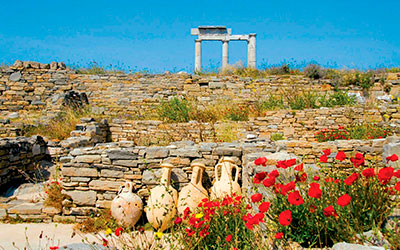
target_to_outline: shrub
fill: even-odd
[[[280,66],[273,66],[269,68],[266,68],[265,71],[270,75],[281,75],[290,74],[291,72],[291,70],[289,64],[283,64]]]
[[[246,107],[235,105],[234,105],[229,108],[225,110],[225,115],[226,119],[233,121],[247,121],[249,118],[249,109]]]
[[[53,139],[62,140],[70,137],[70,132],[75,130],[76,125],[80,123],[80,119],[86,117],[97,117],[92,113],[90,105],[87,105],[82,107],[76,108],[68,107],[64,107],[64,110],[58,113],[56,117],[52,119],[47,123],[41,123],[37,125],[24,124],[24,126],[22,129],[22,135],[25,136],[40,135]]]
[[[259,114],[260,113],[266,110],[270,110],[283,109],[285,108],[284,103],[283,97],[281,96],[270,94],[267,97],[267,99],[260,101],[257,103],[256,104],[256,109],[259,110]]]
[[[320,175],[314,176],[304,171],[303,164],[296,165],[296,159],[278,161],[277,168],[282,170],[264,174],[261,178],[256,176],[253,182],[258,186],[260,193],[266,193],[272,199],[267,216],[275,223],[277,230],[276,238],[290,239],[305,247],[331,247],[334,243],[343,241],[354,242],[357,235],[376,227],[381,228],[384,221],[399,203],[392,195],[400,193],[400,181],[396,186],[396,190],[394,190],[390,180],[396,177],[400,179],[400,171],[396,172],[390,167],[379,168],[375,167],[367,168],[363,155],[358,153],[353,158],[348,159],[344,152],[338,152],[335,157],[335,161],[332,165],[326,163],[331,154],[330,150],[324,150],[324,154],[320,159]],[[289,176],[293,176],[292,181],[279,176],[283,171],[288,172]],[[343,165],[349,165],[350,172],[338,170],[343,169]],[[256,205],[264,201],[264,197],[255,201]],[[262,162],[257,159],[254,164]],[[390,160],[396,160],[393,155]]]
[[[284,136],[280,133],[275,133],[271,135],[271,140],[274,141],[284,140],[285,139]]]
[[[187,100],[178,98],[179,97],[174,97],[167,101],[161,101],[161,103],[158,108],[158,114],[161,119],[168,122],[188,122],[190,119],[189,113],[191,109],[191,106]]]
[[[321,107],[328,107],[341,106],[354,105],[357,103],[356,98],[355,96],[349,96],[347,91],[341,91],[337,90],[339,91],[334,91],[334,93],[328,96],[327,94],[320,96],[318,100],[320,104]]]
[[[306,66],[303,71],[304,74],[311,79],[315,80],[324,78],[326,75],[326,69],[322,68],[320,65],[314,64],[310,64]]]
[[[59,180],[52,181],[46,185],[45,192],[47,195],[46,200],[45,198],[44,204],[45,206],[54,207],[60,210],[60,212],[63,206],[62,203],[64,199],[68,198],[67,194],[62,193],[62,187],[60,183],[61,179]]]

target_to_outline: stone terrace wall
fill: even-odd
[[[257,135],[257,137],[269,139],[273,133],[280,133],[287,139],[315,141],[315,133],[324,128],[331,128],[339,126],[346,126],[356,123],[360,123],[364,121],[375,122],[381,122],[395,129],[400,127],[400,106],[396,105],[389,105],[376,108],[343,107],[330,109],[326,108],[294,111],[283,110],[275,111],[267,111],[263,117],[251,118],[246,122],[218,122],[215,124],[201,123],[193,121],[188,123],[174,123],[166,124],[160,121],[140,121],[120,119],[113,119],[110,125],[111,137],[113,141],[122,141],[129,140],[134,141],[136,145],[161,144],[167,144],[172,141],[191,140],[197,143],[202,142],[213,142],[218,141],[224,131],[224,127],[228,127],[237,138],[242,138],[249,134]]]
[[[235,76],[220,77],[202,77],[186,74],[166,74],[162,75],[130,74],[88,75],[75,73],[75,71],[66,69],[63,63],[42,64],[34,62],[23,62],[17,61],[13,66],[0,69],[0,115],[5,117],[12,112],[24,113],[34,110],[44,110],[51,115],[60,110],[62,100],[68,90],[86,94],[95,111],[110,116],[122,118],[139,118],[159,104],[160,100],[173,96],[184,96],[198,101],[199,105],[216,103],[222,99],[240,103],[249,103],[257,101],[265,95],[271,93],[276,93],[280,88],[290,87],[298,91],[311,88],[316,91],[323,91],[330,90],[329,80],[312,81],[300,75],[267,76],[267,78],[254,80],[250,78],[242,78]],[[398,93],[400,87],[394,84],[400,83],[400,74],[392,74],[386,81],[393,84],[392,93]],[[383,88],[378,83],[371,91],[372,95],[383,95]],[[351,91],[359,92],[360,88],[355,88]]]
[[[0,139],[0,190],[5,191],[7,186],[19,183],[25,179],[24,173],[30,176],[35,170],[35,164],[48,157],[46,144],[40,136],[34,136],[30,138],[25,137],[7,138]]]
[[[263,156],[272,159],[288,159],[294,157],[301,159],[304,155],[308,155],[303,161],[307,167],[315,166],[318,158],[324,149],[331,148],[333,152],[341,150],[350,155],[352,151],[363,152],[367,160],[382,161],[383,145],[390,139],[378,139],[365,141],[356,140],[321,143],[298,141],[287,141],[271,142],[263,140],[245,141],[238,143],[203,143],[195,144],[189,141],[176,142],[164,147],[150,147],[134,146],[132,142],[108,143],[98,144],[94,147],[78,148],[71,151],[69,155],[59,158],[62,163],[63,186],[66,193],[72,197],[71,202],[63,202],[72,206],[64,209],[63,215],[73,220],[82,218],[89,213],[96,207],[101,208],[107,208],[116,194],[120,184],[127,180],[133,181],[135,188],[135,192],[145,199],[148,195],[149,189],[158,184],[161,173],[159,166],[161,162],[169,162],[177,167],[173,169],[172,180],[178,191],[189,182],[191,174],[190,164],[197,161],[203,162],[206,166],[205,177],[202,184],[209,189],[214,178],[214,167],[219,159],[223,156],[233,157],[238,165],[245,168],[240,175],[240,180],[246,187],[256,168],[248,167],[256,157]]]

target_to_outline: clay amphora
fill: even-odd
[[[241,195],[241,189],[239,183],[238,185],[238,180],[240,169],[234,162],[232,158],[228,157],[222,157],[218,164],[215,167],[215,178],[216,182],[214,184],[211,189],[211,199],[223,199],[227,195],[231,196],[232,194]],[[233,168],[236,168],[236,173],[235,180],[232,179],[232,172]],[[218,178],[218,169],[221,168],[221,176],[222,177]]]
[[[126,226],[134,226],[142,215],[143,204],[141,198],[137,195],[133,193],[133,182],[125,182],[120,188],[117,195],[113,200],[111,204],[111,214],[117,221]]]
[[[176,214],[176,207],[178,195],[177,191],[172,187],[170,183],[171,171],[174,166],[164,162],[161,166],[163,170],[163,173],[159,185],[151,189],[147,207],[145,210],[147,218],[150,224],[157,230],[161,232],[168,228],[172,223],[172,221]]]
[[[188,185],[183,188],[179,194],[178,205],[178,214],[181,215],[188,206],[193,213],[201,201],[201,200],[208,197],[208,193],[206,189],[202,185],[202,176],[205,169],[205,165],[201,163],[191,163],[192,170],[192,174],[191,181]]]

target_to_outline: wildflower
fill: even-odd
[[[279,232],[275,234],[275,239],[282,239],[284,235],[284,233],[283,232]]]
[[[398,160],[399,159],[397,155],[395,154],[392,155],[387,157],[386,156],[387,164],[390,160],[391,161],[393,162]]]
[[[270,187],[274,185],[275,183],[275,177],[269,177],[263,181],[262,184],[266,187]]]
[[[326,179],[325,177],[325,182],[328,183],[332,182],[335,180],[331,177],[327,177]]]
[[[279,173],[276,169],[274,170],[271,172],[270,172],[268,176],[271,178],[272,177],[276,178],[277,177],[279,176]]]
[[[161,232],[157,232],[156,231],[155,236],[157,236],[160,240],[163,235],[163,233]]]
[[[255,203],[261,201],[263,197],[262,194],[258,193],[251,196],[251,198],[252,202]]]
[[[120,234],[121,234],[123,230],[122,227],[120,227],[116,229],[114,233],[115,233],[116,236],[120,236]]]
[[[394,174],[394,169],[391,167],[387,167],[380,169],[378,172],[378,178],[382,185],[384,185],[388,183],[390,181]]]
[[[328,159],[327,155],[323,155],[319,157],[321,158],[318,160],[322,163],[326,163],[328,160]]]
[[[337,203],[338,205],[343,207],[349,205],[350,201],[351,201],[351,197],[347,194],[345,194],[341,196],[337,199]]]
[[[398,170],[395,172],[394,171],[394,176],[398,178],[400,178],[400,169]]]
[[[293,181],[290,182],[285,185],[282,185],[281,188],[281,192],[283,196],[284,194],[284,197],[287,193],[288,192],[294,189],[295,187],[295,182]]]
[[[270,206],[270,202],[262,202],[259,206],[259,211],[263,213],[267,212],[268,211]]]
[[[290,210],[286,210],[282,212],[281,212],[279,216],[279,223],[283,226],[287,226],[291,224],[292,220],[292,215]]]
[[[331,150],[330,149],[327,149],[323,150],[324,155],[328,156],[329,155],[331,154]]]
[[[331,205],[327,207],[323,210],[324,216],[328,217],[331,216],[332,216],[336,217],[337,215],[337,214],[335,210],[332,205]]]
[[[207,230],[209,229],[209,225],[208,225],[202,229],[199,233],[199,236],[201,237],[205,237],[210,234],[209,233]]]
[[[278,161],[276,166],[277,168],[281,168],[285,169],[292,166],[296,163],[296,159],[290,159],[288,160]]]
[[[109,228],[106,229],[104,234],[107,236],[112,234],[112,230]]]
[[[308,193],[309,196],[313,198],[319,199],[322,195],[322,190],[321,192],[320,185],[317,183],[311,183],[310,186]]]
[[[302,173],[299,177],[296,173],[296,182],[305,182],[307,178],[307,174],[306,173]]]
[[[315,176],[314,175],[313,180],[318,181],[320,180],[320,177],[319,176]]]
[[[201,213],[199,213],[195,215],[195,218],[198,219],[202,218],[204,215]]]
[[[230,234],[226,237],[226,241],[229,242],[231,241],[233,236]]]
[[[183,219],[182,221],[182,218],[178,217],[174,220],[174,224],[178,224],[182,223]]]
[[[397,182],[396,186],[395,184],[395,189],[400,192],[400,180],[399,182]]]
[[[106,239],[102,238],[102,244],[105,248],[108,244],[108,241]]]
[[[304,201],[301,196],[299,191],[295,190],[297,191],[290,192],[288,196],[288,200],[291,205],[295,205],[296,206],[300,205],[304,203]]]
[[[366,177],[367,179],[374,176],[375,174],[375,172],[373,168],[370,168],[366,169],[362,171],[362,175]]]
[[[50,246],[49,249],[52,250],[56,250],[60,248],[57,246]]]
[[[343,151],[339,151],[341,152],[338,152],[335,158],[337,160],[342,161],[346,159],[346,156],[344,152]]]
[[[314,213],[316,211],[317,207],[313,205],[312,204],[309,208],[309,212],[312,213]]]
[[[349,177],[344,180],[344,183],[349,186],[351,185],[359,178],[359,174],[357,173],[353,173],[353,174],[349,176]]]
[[[301,172],[303,171],[303,168],[304,164],[302,163],[298,165],[294,168],[294,169]]]
[[[253,181],[254,184],[260,184],[262,180],[263,181],[267,175],[267,173],[265,172],[259,172],[261,173],[257,173],[254,178]]]
[[[254,161],[255,166],[256,165],[261,165],[266,166],[267,158],[265,157],[261,157],[259,158]]]
[[[363,166],[365,163],[365,159],[363,155],[364,154],[358,153],[355,156],[355,158],[351,158],[350,160],[353,164],[354,168],[355,167]]]

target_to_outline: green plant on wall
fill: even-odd
[[[178,98],[179,97],[173,97],[168,101],[164,101],[162,100],[160,105],[158,108],[157,112],[160,118],[165,121],[170,122],[188,122],[190,119],[189,113],[190,113],[191,107],[190,103],[187,100]]]

